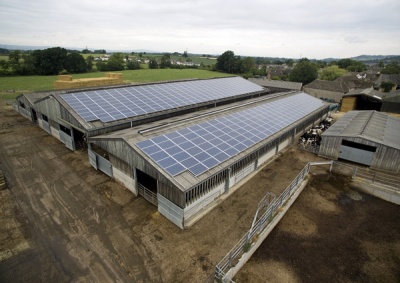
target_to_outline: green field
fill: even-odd
[[[123,74],[124,82],[135,82],[139,83],[186,79],[200,79],[218,77],[225,77],[230,75],[228,74],[197,69],[143,69],[139,70],[131,70],[119,71]],[[53,90],[53,86],[54,82],[57,78],[57,76],[12,76],[10,77],[0,77],[0,99],[13,99],[18,95],[22,93],[27,93],[36,91]],[[92,73],[78,74],[72,75],[75,79],[82,78],[89,78],[104,77],[106,73],[100,72],[94,72]]]

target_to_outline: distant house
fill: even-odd
[[[335,81],[343,82],[349,89],[350,90],[358,88],[369,88],[373,86],[373,81],[376,79],[366,73],[362,73],[356,74],[351,73],[344,76],[337,78]]]
[[[248,80],[259,85],[269,89],[271,90],[271,93],[282,92],[293,90],[295,90],[300,91],[302,87],[302,83],[296,82],[285,81],[264,79],[262,78],[249,78]]]
[[[344,80],[326,81],[328,80],[319,80],[317,79],[303,87],[303,91],[306,93],[318,98],[329,101],[339,103],[344,95],[350,90]]]
[[[381,74],[375,82],[374,84],[374,88],[376,89],[380,89],[380,86],[382,82],[391,82],[395,84],[394,89],[400,89],[400,74]]]

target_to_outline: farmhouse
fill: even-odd
[[[366,165],[372,168],[398,173],[400,170],[400,118],[394,117],[387,114],[375,111],[351,111],[347,113],[322,134],[322,140],[319,152],[319,155],[325,157],[336,160],[346,160]]]
[[[311,126],[327,117],[330,106],[320,100],[299,91],[273,94],[258,85],[239,77],[224,78],[135,85],[114,86],[98,89],[85,89],[69,91],[56,91],[22,95],[17,98],[17,110],[73,150],[87,148],[90,162],[93,167],[122,183],[136,195],[142,196],[158,207],[159,212],[181,228],[189,226],[203,215],[223,197],[232,193],[238,183],[287,146]]]

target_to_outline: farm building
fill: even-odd
[[[182,229],[192,224],[211,207],[215,206],[221,196],[229,194],[236,188],[235,184],[253,172],[269,159],[287,146],[307,129],[327,117],[329,105],[320,100],[301,92],[287,92],[253,99],[168,119],[89,138],[89,154],[91,164],[121,182],[135,194],[142,195],[158,207],[158,211]]]
[[[344,81],[336,81],[318,80],[318,79],[308,84],[303,86],[303,90],[304,92],[313,96],[327,101],[339,103],[344,95],[350,90]]]
[[[137,126],[146,123],[192,112],[207,108],[211,108],[230,103],[268,94],[267,90],[240,77],[228,77],[215,79],[195,80],[137,85],[114,86],[98,89],[86,89],[67,91],[55,91],[20,95],[16,100],[17,102],[16,108],[20,113],[36,123],[46,131],[61,141],[72,151],[83,147],[86,138],[97,135]]]
[[[381,83],[384,82],[391,82],[394,84],[393,89],[393,90],[400,89],[400,74],[380,74],[380,75],[376,81],[375,80],[374,86],[376,89],[380,89]]]
[[[211,207],[217,204],[219,198],[232,192],[236,184],[288,145],[310,127],[328,116],[329,105],[304,93],[294,91],[272,95],[262,87],[239,77],[134,85],[115,86],[99,89],[85,89],[69,91],[55,91],[22,95],[17,98],[16,109],[73,150],[88,146],[89,160],[92,166],[122,183],[136,195],[141,195],[157,206],[160,212],[178,226],[183,228],[193,223]]]
[[[395,91],[387,93],[375,90],[371,87],[372,88],[360,89],[356,89],[351,91],[344,95],[341,104],[341,111],[346,112],[354,110],[374,110],[378,111],[396,113],[400,113],[400,106],[399,104],[400,92],[395,92]]]
[[[394,172],[400,172],[400,118],[394,117],[387,114],[375,111],[349,111],[326,131],[322,135],[321,145],[319,151],[319,155],[325,157],[336,160],[341,159],[370,166],[371,168]]]
[[[265,78],[249,78],[249,81],[264,87],[271,90],[271,93],[283,92],[287,91],[294,90],[300,91],[302,87],[302,83],[296,82],[285,81],[264,79]]]

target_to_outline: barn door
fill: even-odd
[[[344,139],[341,146],[339,155],[339,159],[342,159],[370,166],[372,163],[375,154],[376,148],[376,147],[369,146],[353,142],[345,141]]]

